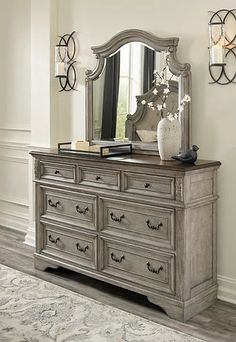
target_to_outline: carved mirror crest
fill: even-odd
[[[99,143],[115,141],[131,141],[135,150],[157,151],[157,138],[156,134],[157,124],[161,118],[159,111],[154,111],[146,105],[141,104],[144,99],[146,103],[156,101],[154,93],[154,70],[161,71],[166,64],[166,77],[169,81],[170,87],[170,92],[164,113],[165,116],[169,112],[174,113],[185,94],[191,95],[190,90],[191,73],[189,64],[183,64],[178,61],[176,54],[179,38],[159,38],[147,32],[133,29],[120,32],[102,46],[91,47],[98,61],[96,68],[92,71],[88,70],[86,74],[86,126],[87,140]],[[182,142],[181,151],[190,147],[190,103],[187,103],[179,117],[182,130]]]

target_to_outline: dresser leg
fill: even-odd
[[[169,317],[177,320],[183,322],[187,321],[192,317],[196,315],[212,305],[215,301],[217,293],[217,285],[214,285],[209,288],[195,296],[185,302],[170,298],[166,298],[161,296],[149,296],[147,297],[149,301],[161,307],[166,313]]]
[[[165,301],[165,299],[148,296],[147,299],[148,297],[149,302],[150,302],[160,307],[165,311],[168,316],[169,317],[182,322],[186,322],[189,318],[190,317],[186,317],[184,308],[183,303],[177,302],[170,303]]]
[[[49,268],[57,269],[58,267],[58,266],[54,264],[47,261],[41,260],[42,259],[35,258],[34,261],[34,265],[35,269],[42,271],[44,271],[48,268],[51,267]]]

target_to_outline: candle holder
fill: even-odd
[[[236,21],[236,9],[229,10],[225,9],[222,9],[215,12],[209,11],[211,15],[209,22],[209,72],[212,79],[211,83],[217,83],[223,85],[231,83],[236,83],[236,76],[235,65],[236,55],[235,51],[236,45],[236,33],[234,29]]]
[[[76,90],[75,87],[77,80],[77,75],[75,65],[76,61],[75,58],[76,50],[76,46],[74,38],[75,30],[70,34],[66,34],[62,36],[59,36],[59,42],[55,48],[55,77],[57,77],[61,88],[59,92],[64,91]]]

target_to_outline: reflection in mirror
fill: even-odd
[[[124,140],[126,139],[134,141],[151,142],[156,141],[156,129],[160,116],[158,112],[151,109],[146,109],[145,116],[137,107],[139,101],[139,97],[152,100],[152,91],[156,85],[153,82],[154,77],[153,73],[155,69],[159,72],[164,69],[166,58],[166,51],[157,52],[141,43],[133,42],[124,45],[114,54],[106,58],[105,66],[99,78],[93,82],[93,140]],[[178,107],[178,79],[166,67],[165,74],[166,79],[171,79],[170,92],[167,103],[167,110],[171,112]],[[154,100],[158,103],[158,99]]]
[[[177,48],[179,39],[175,37],[165,38],[158,37],[148,32],[136,29],[130,29],[118,33],[105,43],[91,48],[98,61],[94,70],[87,70],[86,75],[86,140],[96,144],[106,144],[112,141],[132,141],[133,153],[158,153],[156,131],[160,116],[160,106],[157,106],[159,100],[155,95],[154,70],[160,72],[167,63],[166,73],[165,77],[169,82],[171,92],[168,97],[163,115],[166,116],[168,112],[175,113],[185,95],[191,95],[191,66],[187,63],[181,63],[177,58]],[[190,127],[191,107],[188,101],[178,117],[181,127],[181,152],[190,147]],[[156,82],[156,88],[160,91],[165,91]],[[154,102],[155,106],[153,110],[148,102]]]

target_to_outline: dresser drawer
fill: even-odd
[[[78,172],[78,183],[81,185],[90,186],[99,188],[103,188],[115,190],[120,190],[120,172],[118,171],[107,170],[96,168],[83,167],[79,167]]]
[[[175,275],[174,277],[175,271],[174,255],[161,253],[155,253],[148,250],[122,243],[114,240],[102,239],[101,243],[102,257],[102,263],[101,272],[118,277],[137,284],[154,289],[174,294],[175,289],[174,283]]]
[[[95,259],[96,251],[96,237],[87,235],[83,233],[78,233],[74,234],[66,230],[66,228],[58,227],[55,225],[50,225],[47,224],[43,225],[44,235],[43,233],[44,239],[43,248],[42,252],[51,256],[74,262],[74,263],[89,267],[96,268],[96,257]]]
[[[174,249],[174,209],[170,209],[138,204],[131,202],[111,199],[109,198],[100,198],[100,213],[99,228],[101,232],[113,234],[122,237],[122,235],[126,238],[131,238],[129,239],[139,241],[142,243],[147,243],[164,248]]]
[[[54,189],[48,187],[46,188],[42,187],[43,195],[43,211],[42,216],[51,219],[75,225],[87,229],[96,230],[97,224],[96,203],[96,196],[95,196],[67,191],[62,191]]]
[[[159,197],[169,199],[175,199],[175,178],[171,177],[157,176],[146,175],[128,172],[124,172],[124,184],[123,184],[125,192],[136,193],[136,194]]]
[[[40,161],[40,178],[44,179],[48,179],[66,182],[73,183],[77,182],[76,181],[76,167],[75,165],[61,164],[50,162],[48,162]]]

